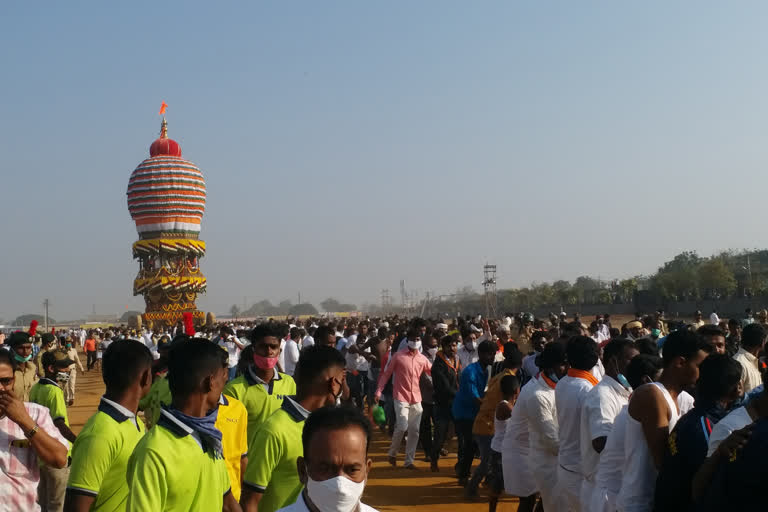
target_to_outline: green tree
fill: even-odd
[[[294,305],[288,310],[288,314],[296,316],[305,315],[317,315],[318,313],[317,309],[310,303],[302,303]]]
[[[127,324],[132,318],[136,316],[141,315],[141,312],[137,311],[134,311],[130,310],[132,311],[127,311],[123,313],[119,320],[120,323],[124,323]],[[49,317],[49,321],[50,323],[50,319]]]
[[[41,329],[42,329],[45,320],[43,315],[35,314],[25,314],[19,316],[14,320],[13,325],[16,326],[25,326],[30,324],[32,320],[37,320]],[[55,324],[56,322],[53,318],[49,316],[48,321],[49,325]]]
[[[730,296],[736,289],[737,283],[733,273],[721,258],[713,258],[700,264],[698,268],[698,274],[699,286],[708,298],[717,298]]]

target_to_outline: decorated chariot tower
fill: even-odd
[[[131,174],[127,191],[128,209],[137,229],[139,240],[133,244],[133,257],[139,261],[139,272],[134,281],[133,294],[144,296],[146,308],[140,320],[151,326],[168,326],[180,321],[184,313],[190,312],[198,325],[205,321],[205,314],[196,307],[197,294],[205,292],[207,282],[199,267],[200,258],[204,256],[206,247],[199,235],[206,202],[206,186],[202,172],[191,162],[183,159],[180,145],[168,137],[166,121],[163,117],[160,137],[151,144],[148,157]]]

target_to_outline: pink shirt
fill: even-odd
[[[23,430],[5,415],[0,421],[0,496],[4,497],[0,503],[0,511],[39,511],[41,507],[37,503],[37,490],[40,477],[37,455],[24,434]],[[38,424],[40,428],[66,446],[67,442],[61,435],[58,429],[53,423],[47,408],[37,404],[25,402],[24,404],[30,417]]]
[[[380,396],[382,391],[390,377],[394,374],[393,385],[393,398],[398,401],[410,404],[420,403],[422,399],[419,384],[420,377],[424,373],[431,374],[431,364],[425,356],[419,351],[412,351],[406,349],[395,354],[379,378],[376,396]]]

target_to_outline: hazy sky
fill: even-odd
[[[65,320],[92,311],[108,313],[143,308],[143,299],[132,297],[132,281],[139,267],[130,255],[137,233],[126,208],[126,182],[159,132],[158,108],[163,99],[168,103],[169,134],[182,144],[184,157],[198,164],[207,179],[208,201],[201,236],[209,245],[201,266],[210,283],[198,306],[221,314],[233,303],[302,298],[317,303],[329,295],[350,302],[378,301],[383,287],[398,299],[400,278],[412,289],[446,294],[467,283],[479,290],[485,261],[498,264],[500,287],[587,274],[609,278],[649,272],[683,249],[707,255],[722,248],[766,247],[764,200],[768,183],[768,39],[766,2],[550,2],[440,0],[413,2],[94,2],[0,2],[0,188],[1,192],[0,318],[40,311],[43,298],[50,297],[52,317]]]

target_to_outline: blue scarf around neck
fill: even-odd
[[[171,406],[162,405],[163,409],[173,416],[176,419],[197,433],[203,442],[204,448],[209,448],[213,450],[215,456],[218,458],[223,458],[222,439],[222,432],[215,427],[218,414],[218,405],[204,417],[193,417],[185,414]]]

